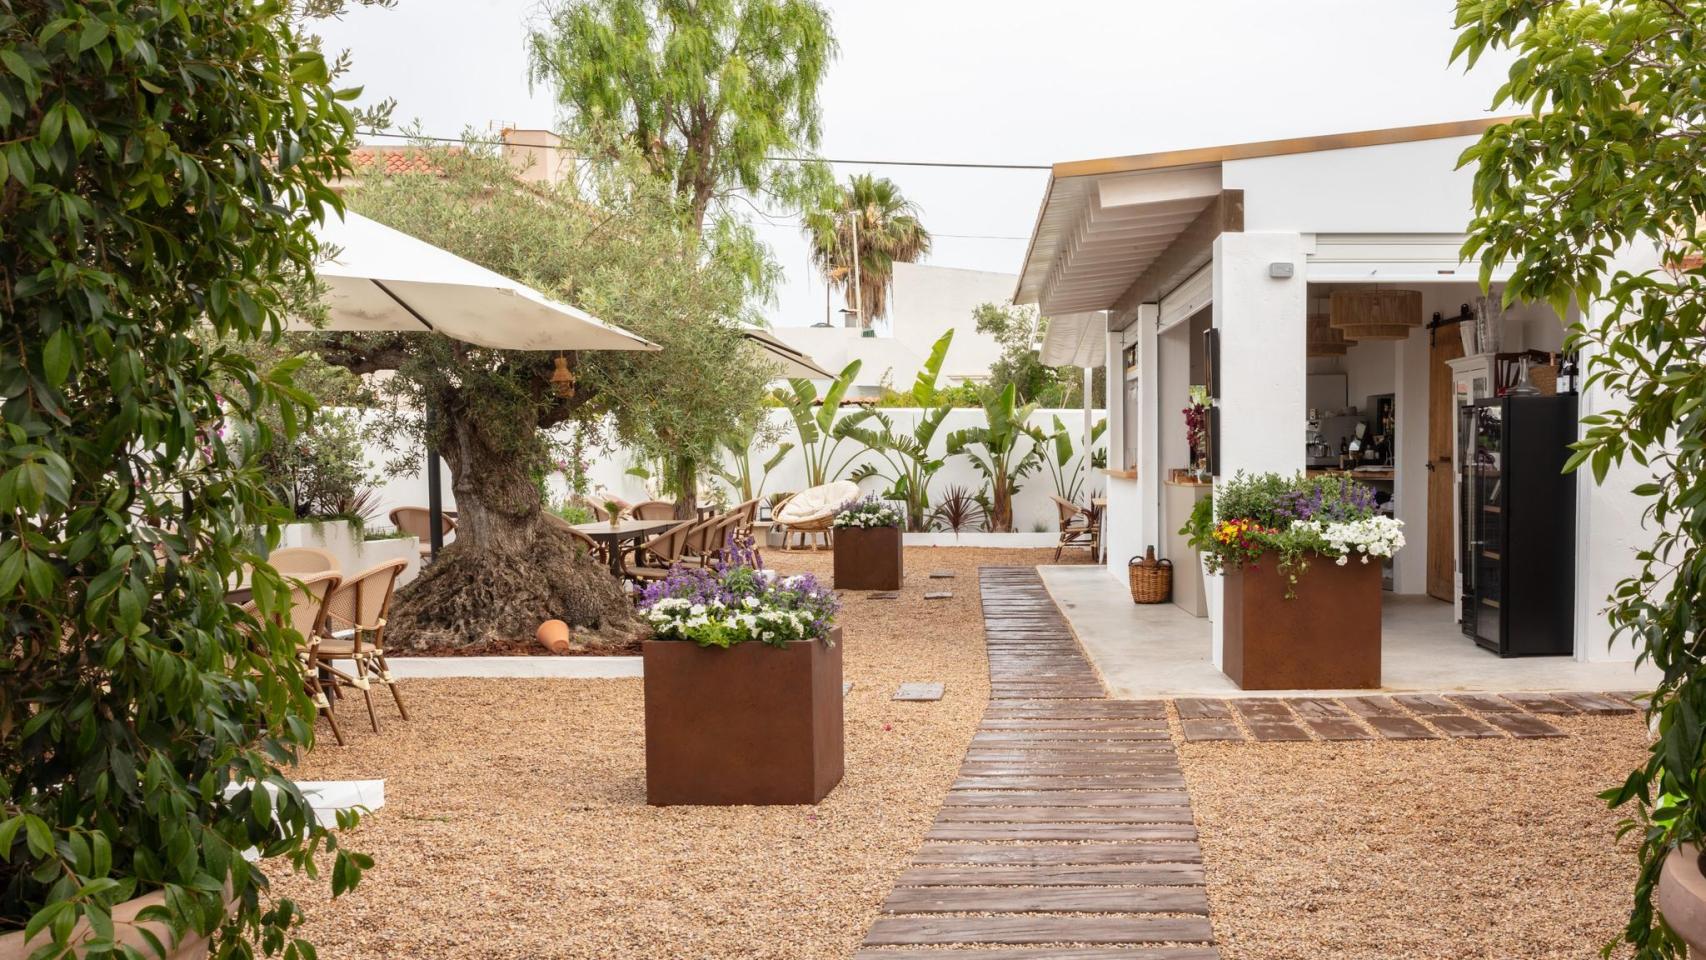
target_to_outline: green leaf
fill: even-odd
[[[68,329],[62,327],[49,337],[43,349],[43,361],[44,377],[50,385],[57,387],[63,385],[69,375],[73,360],[73,345]]]

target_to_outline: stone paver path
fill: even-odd
[[[1581,714],[1606,715],[1634,713],[1637,708],[1628,700],[1616,694],[1527,692],[1500,694],[1470,694],[1228,699],[1184,698],[1174,701],[1186,741],[1417,740],[1440,739],[1553,738],[1568,735],[1546,718]]]
[[[992,700],[927,839],[883,906],[855,960],[1043,960],[1216,960],[1215,950],[1194,823],[1162,701],[1107,701],[1097,678],[1033,568],[984,568],[980,576],[990,660]],[[951,947],[989,947],[962,954]]]

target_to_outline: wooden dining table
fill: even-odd
[[[650,520],[624,519],[615,525],[605,520],[572,525],[574,529],[606,547],[609,557],[609,566],[612,574],[620,578],[622,574],[622,544],[648,539],[682,522],[674,519]]]

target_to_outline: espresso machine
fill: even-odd
[[[1361,416],[1341,414],[1337,415],[1313,415],[1306,423],[1306,463],[1309,468],[1331,468],[1339,466],[1339,454],[1344,445],[1356,436],[1356,426],[1362,422]]]

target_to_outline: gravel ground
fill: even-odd
[[[979,565],[1047,563],[1053,551],[908,548],[906,585],[898,601],[844,596],[845,676],[856,684],[846,703],[846,777],[819,807],[652,808],[645,805],[641,683],[637,680],[409,680],[402,689],[414,719],[403,724],[386,703],[379,735],[371,733],[360,705],[346,702],[339,712],[350,746],[339,749],[326,737],[297,774],[303,779],[386,778],[387,802],[347,842],[378,860],[355,893],[328,903],[324,883],[282,876],[274,889],[299,899],[311,918],[303,931],[329,960],[529,958],[844,958],[850,955],[932,820],[986,702],[987,678],[976,572]],[[894,686],[909,680],[946,682],[946,697],[937,703],[892,703]],[[778,569],[829,574],[829,555],[766,552],[767,562]],[[922,592],[946,588],[952,599],[923,601]],[[928,580],[931,570],[953,570],[954,580]]]
[[[1410,960],[1517,960],[1591,957],[1622,928],[1635,875],[1632,845],[1614,843],[1615,815],[1594,794],[1618,783],[1644,755],[1643,726],[1635,717],[1548,719],[1576,735],[1564,740],[1258,744],[1185,743],[1179,750],[1201,835],[1215,930],[1226,960],[1342,960],[1401,957]]]

